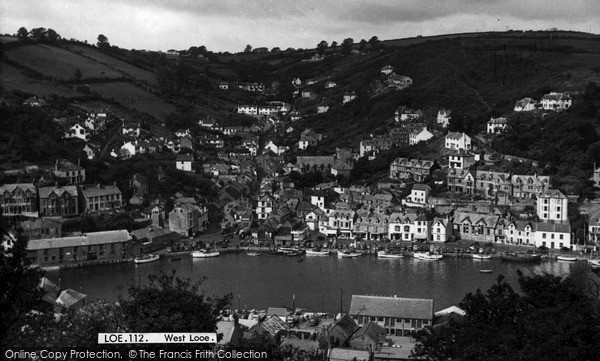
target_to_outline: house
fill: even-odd
[[[56,304],[62,308],[69,309],[77,309],[83,307],[85,304],[85,300],[87,297],[87,295],[71,289],[67,289],[62,291],[59,295],[56,300]]]
[[[257,205],[255,211],[258,221],[262,221],[267,219],[273,211],[274,204],[274,200],[272,196],[268,194],[264,194],[259,196],[257,200]]]
[[[217,124],[215,119],[214,118],[210,116],[206,116],[204,119],[200,119],[198,122],[198,125],[202,127],[208,128],[212,128]]]
[[[299,149],[305,150],[308,146],[316,146],[321,139],[322,139],[322,135],[314,132],[312,129],[308,128],[303,131],[300,136],[299,145]]]
[[[390,65],[385,65],[387,66],[382,67],[380,71],[381,71],[382,74],[389,75],[393,73],[394,71],[394,67]]]
[[[331,81],[327,81],[325,84],[325,89],[331,89],[337,87],[337,84],[335,82]]]
[[[88,116],[84,122],[85,127],[91,131],[93,133],[98,131],[104,129],[106,122],[106,115],[104,112],[104,116],[94,116],[90,114],[88,114]]]
[[[53,171],[54,176],[61,178],[65,178],[69,184],[76,184],[85,182],[85,169],[66,160],[59,160],[57,159],[55,163],[55,167]]]
[[[458,150],[459,149],[467,150],[471,150],[472,146],[471,145],[471,138],[463,132],[464,133],[453,132],[449,132],[445,138],[445,148]]]
[[[544,95],[541,100],[543,110],[549,110],[560,111],[568,109],[572,104],[572,98],[564,93],[552,92],[551,93]]]
[[[343,104],[345,104],[352,101],[357,98],[357,96],[356,92],[352,91],[354,92],[348,92],[343,95]]]
[[[351,338],[353,334],[360,329],[360,328],[352,318],[347,314],[343,314],[328,331],[328,341],[331,346],[331,344],[344,345]]]
[[[341,160],[337,160],[333,165],[331,168],[331,174],[335,176],[339,175],[348,177],[353,169],[353,166],[350,164],[346,162]]]
[[[496,242],[499,237],[503,235],[500,225],[500,216],[496,214],[456,211],[455,214],[453,224],[453,230],[455,234],[459,235],[460,239],[470,241],[482,242],[487,243]]]
[[[390,165],[390,179],[397,180],[402,180],[413,179],[417,182],[423,182],[425,178],[431,175],[431,173],[434,169],[439,167],[435,161],[429,160],[413,159],[398,157]]]
[[[303,90],[301,94],[301,97],[304,99],[315,100],[317,99],[317,95],[314,91],[308,90]]]
[[[22,229],[22,235],[30,239],[38,239],[45,238],[62,237],[62,222],[58,220],[46,218],[39,218],[31,219],[29,218],[24,220],[16,222],[16,227]]]
[[[588,240],[592,243],[596,244],[600,244],[600,209],[590,214],[589,218],[588,231]]]
[[[275,144],[271,139],[265,146],[264,148],[264,152],[270,151],[279,156],[280,155],[284,154],[288,149],[289,151],[289,147],[285,146],[279,146]]]
[[[296,77],[297,78],[293,78],[291,82],[293,86],[297,87],[301,85],[302,85],[302,80],[300,78]]]
[[[330,107],[328,106],[330,105],[324,104],[322,103],[317,106],[317,113],[324,113],[328,111]]]
[[[193,155],[183,154],[178,154],[176,158],[176,169],[183,171],[190,172],[194,171],[193,170],[193,163],[194,159]]]
[[[571,249],[573,249],[571,226],[569,223],[562,223],[564,224],[545,222],[537,222],[535,226],[535,247],[547,247],[551,249],[560,249],[564,247]]]
[[[537,196],[536,207],[538,217],[543,221],[556,222],[568,222],[568,199],[563,193],[558,190],[552,189],[548,189]]]
[[[302,173],[313,171],[319,171],[327,174],[331,173],[331,168],[335,163],[335,156],[297,156],[297,165]]]
[[[508,195],[512,195],[512,185],[509,173],[477,170],[475,174],[474,184],[475,188],[475,193],[487,197],[494,197],[500,194]]]
[[[447,242],[451,240],[452,236],[453,223],[448,217],[442,218],[444,217],[435,217],[431,226],[431,242]]]
[[[172,232],[178,233],[187,237],[191,237],[200,232],[205,231],[208,226],[208,213],[206,208],[197,206],[194,202],[189,202],[181,200],[175,202],[174,207],[169,214],[169,230]]]
[[[255,83],[250,82],[252,83],[242,83],[238,85],[239,88],[246,91],[255,92],[262,92],[266,89],[265,88],[264,84],[260,83]]]
[[[85,233],[79,236],[75,236],[56,238],[48,238],[29,241],[27,247],[27,258],[33,262],[33,264],[41,267],[62,264],[79,263],[83,261],[96,261],[123,260],[126,256],[131,254],[131,238],[127,230],[114,230],[110,231],[94,232]]]
[[[428,185],[416,183],[412,186],[410,195],[403,200],[403,204],[414,207],[423,207],[427,205],[429,196],[431,189]]]
[[[531,98],[527,97],[516,102],[513,110],[516,112],[527,111],[531,111],[536,109],[537,102]]]
[[[256,105],[238,105],[236,109],[238,114],[257,115],[258,113],[258,108],[260,108]]]
[[[349,345],[354,349],[367,350],[373,352],[386,342],[386,330],[376,322],[370,322],[359,328],[352,336],[348,341]]]
[[[88,143],[84,146],[83,151],[86,153],[88,160],[92,160],[98,156],[99,156],[100,152],[100,147],[92,143]]]
[[[413,145],[417,144],[422,141],[426,141],[432,138],[433,138],[433,134],[427,130],[427,127],[423,127],[422,129],[418,130],[413,130],[413,131],[409,133],[409,145]]]
[[[359,239],[372,240],[382,240],[388,237],[388,218],[387,216],[374,213],[362,215],[358,216],[354,225],[353,236]]]
[[[448,164],[449,168],[462,169],[469,169],[475,162],[475,155],[462,149],[457,150],[453,150],[449,152],[448,157]]]
[[[508,126],[508,122],[507,118],[500,117],[498,118],[494,118],[492,117],[487,123],[487,134],[499,134],[506,130]]]
[[[122,193],[116,185],[107,185],[105,186],[99,184],[95,185],[90,185],[80,186],[79,190],[83,201],[82,211],[106,211],[120,208],[123,204],[122,201]]]
[[[550,176],[539,176],[536,174],[533,175],[512,175],[511,179],[512,189],[512,193],[513,197],[520,198],[537,198],[540,194],[549,189],[550,185]]]
[[[507,225],[505,233],[506,241],[511,244],[524,245],[529,245],[533,246],[535,243],[535,232],[536,230],[534,222],[525,221],[517,220],[513,220]]]
[[[475,178],[474,173],[467,169],[451,168],[448,173],[446,178],[447,182],[447,187],[448,191],[453,192],[458,192],[470,194],[474,194],[475,184]]]
[[[355,212],[351,210],[343,210],[337,209],[330,212],[328,216],[328,224],[327,229],[325,233],[328,235],[339,235],[346,236],[350,238],[352,235],[353,230],[355,221],[357,216]]]
[[[27,98],[23,103],[23,105],[33,107],[39,107],[45,105],[45,100],[42,99],[35,96],[34,96]]]
[[[227,90],[229,89],[229,85],[228,82],[220,82],[219,85],[219,89],[223,90]]]
[[[445,128],[449,125],[449,122],[451,118],[451,110],[447,109],[440,109],[437,114],[436,123],[441,125],[444,129]]]
[[[385,83],[388,87],[397,89],[398,90],[404,89],[411,86],[413,84],[413,80],[410,77],[393,73],[388,76],[388,77],[385,81]]]
[[[429,235],[430,223],[424,215],[418,215],[415,212],[407,211],[402,213],[397,212],[390,215],[388,223],[388,238],[391,240],[412,242],[417,241],[425,241],[429,239]]]
[[[45,217],[59,217],[74,216],[80,213],[79,204],[79,193],[77,187],[73,185],[58,187],[60,186],[49,187],[39,187],[39,208],[40,216]]]
[[[434,312],[433,311],[433,299],[422,299],[378,296],[358,295],[352,295],[351,304],[349,314],[356,323],[361,327],[366,325],[370,322],[374,322],[385,329],[386,335],[395,336],[411,336],[414,332],[432,324]]]
[[[122,134],[131,137],[137,138],[139,137],[141,132],[140,123],[130,122],[127,123],[123,122],[122,125]]]
[[[194,146],[194,144],[191,135],[187,135],[183,136],[180,136],[178,140],[179,141],[180,149],[182,149],[193,150]]]
[[[69,139],[77,138],[82,140],[87,141],[90,134],[89,133],[87,129],[80,124],[76,124],[69,128],[69,130],[64,134],[64,138]]]
[[[416,110],[416,111],[406,106],[401,106],[395,110],[395,120],[397,123],[404,122],[404,121],[417,119],[422,117],[422,113],[420,110]]]
[[[0,186],[0,206],[2,216],[33,215],[37,216],[37,194],[36,187],[31,183],[16,183],[14,184],[7,184]]]

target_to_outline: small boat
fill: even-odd
[[[192,252],[192,257],[195,258],[207,258],[216,257],[220,255],[221,254],[217,251],[204,250],[200,251],[196,251]]]
[[[148,263],[153,262],[159,260],[160,256],[161,255],[145,254],[147,255],[143,255],[134,259],[134,263],[137,264]]]
[[[305,253],[302,251],[296,250],[294,251],[289,251],[284,253],[285,256],[290,257],[297,257],[302,255]]]
[[[309,250],[308,249],[304,252],[306,252],[306,255],[323,256],[327,256],[330,254],[329,251],[325,251],[313,250],[315,249]]]
[[[262,255],[258,252],[247,252],[247,255],[250,256],[259,256]]]
[[[478,271],[481,273],[493,273],[493,270],[489,269],[482,269]]]
[[[361,254],[360,253],[345,251],[338,251],[337,254],[338,258],[353,258],[361,256]]]
[[[388,253],[387,251],[378,251],[377,255],[378,255],[379,258],[395,259],[404,257],[403,256],[403,254]]]
[[[557,260],[562,261],[573,262],[577,261],[577,257],[567,256],[558,255],[556,258]]]
[[[175,258],[171,258],[170,261],[173,262],[179,261],[183,258],[179,257],[173,257]]]
[[[587,261],[590,266],[595,269],[598,268],[600,268],[600,260],[598,259],[588,259]]]
[[[444,257],[440,254],[434,254],[430,252],[416,252],[415,254],[414,252],[414,257],[420,260],[432,261],[436,261]]]
[[[298,248],[286,247],[279,247],[277,250],[281,253],[286,254],[292,252],[298,252],[299,250]]]
[[[480,259],[478,260],[486,259],[490,259],[491,257],[491,255],[487,254],[482,254],[476,253],[472,255],[473,259]]]
[[[522,253],[510,252],[506,252],[501,255],[501,259],[504,261],[525,262],[540,262],[541,260],[541,255],[536,253]]]

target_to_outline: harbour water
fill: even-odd
[[[197,281],[206,277],[200,288],[208,295],[233,294],[232,308],[263,309],[270,307],[290,307],[303,308],[318,312],[339,312],[340,308],[348,310],[352,294],[362,294],[434,299],[435,311],[459,303],[467,292],[474,292],[478,287],[486,291],[502,273],[511,285],[518,289],[516,269],[522,269],[525,273],[544,272],[559,275],[567,274],[571,267],[588,267],[586,262],[545,261],[540,264],[510,263],[495,259],[487,260],[447,257],[439,261],[423,261],[412,258],[390,259],[379,259],[373,256],[366,256],[350,259],[339,259],[334,256],[327,257],[307,256],[301,263],[295,258],[263,254],[259,257],[252,257],[243,253],[225,254],[215,258],[193,259],[188,255],[181,256],[180,261],[171,261],[171,257],[165,255],[157,262],[135,265],[131,262],[51,271],[45,275],[63,288],[71,288],[87,294],[89,302],[98,299],[114,301],[121,296],[127,297],[130,285],[148,283],[148,275],[175,270],[178,277]],[[492,273],[480,273],[482,269],[492,270]]]

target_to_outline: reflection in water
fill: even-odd
[[[216,258],[193,259],[186,255],[179,261],[171,262],[169,257],[163,257],[159,262],[137,265],[132,263],[116,264],[47,272],[47,277],[56,282],[60,279],[62,288],[71,288],[88,294],[90,300],[100,299],[115,300],[120,296],[127,296],[129,285],[147,283],[149,275],[175,270],[178,277],[190,279],[195,282],[207,277],[201,288],[208,295],[233,294],[233,307],[264,309],[269,306],[282,307],[291,307],[295,294],[295,306],[316,311],[337,312],[340,308],[340,295],[345,311],[349,308],[351,294],[363,294],[434,299],[435,311],[460,302],[466,293],[474,291],[478,288],[488,289],[502,273],[513,286],[518,288],[516,271],[519,267],[526,275],[536,272],[545,272],[557,275],[566,275],[572,267],[587,267],[585,263],[546,261],[539,264],[510,263],[497,260],[474,260],[470,258],[455,258],[447,257],[439,261],[423,261],[412,258],[392,259],[379,259],[375,257],[363,257],[348,259],[339,259],[335,257],[306,257],[304,262],[297,262],[295,258],[267,255],[259,257],[249,257],[241,253],[222,255]],[[483,269],[492,270],[492,274],[478,272]]]

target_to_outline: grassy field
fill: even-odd
[[[106,98],[115,100],[127,108],[134,109],[141,112],[147,113],[161,120],[166,118],[166,116],[176,111],[175,107],[163,101],[154,95],[131,84],[126,82],[108,82],[106,83],[98,83],[90,85],[91,90]]]
[[[75,69],[80,69],[84,78],[121,78],[123,75],[117,71],[105,65],[78,55],[64,49],[40,44],[22,46],[5,51],[5,57],[24,66],[47,76],[64,80],[69,80],[73,79]]]
[[[157,81],[154,73],[140,68],[115,58],[105,54],[96,49],[88,47],[76,45],[69,45],[69,49],[78,54],[81,53],[84,57],[88,57],[93,59],[99,63],[107,66],[118,72],[125,73],[135,78],[146,82],[149,84],[153,84]]]
[[[27,76],[14,66],[3,61],[0,61],[0,83],[7,91],[17,90],[42,96],[54,94],[61,96],[68,97],[78,96],[80,95],[69,86],[58,84],[52,81],[32,78]]]

